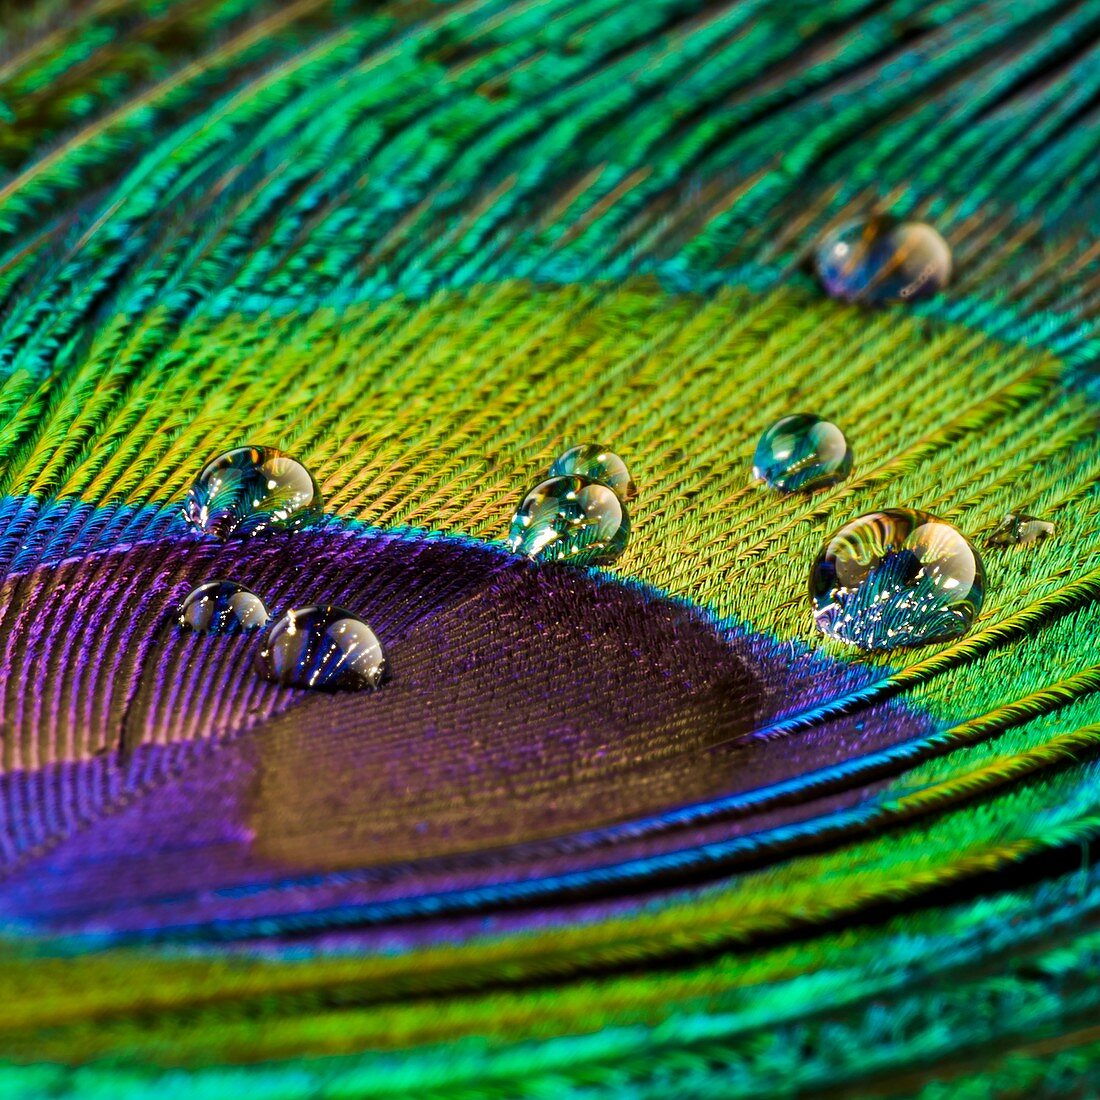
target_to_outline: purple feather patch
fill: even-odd
[[[10,873],[0,904],[0,917],[40,930],[138,936],[277,929],[300,914],[354,924],[372,906],[376,924],[414,898],[486,898],[567,872],[592,878],[581,896],[604,891],[607,868],[752,834],[860,801],[866,789],[765,800],[756,808],[733,810],[721,801],[772,787],[924,732],[927,720],[891,703],[813,726],[776,744],[745,735],[860,684],[873,675],[713,621],[705,612],[646,588],[577,569],[537,566],[472,541],[328,529],[250,542],[171,541],[127,547],[40,569],[9,582],[4,596],[21,606],[19,638],[4,638],[8,692],[4,700],[6,775],[0,783],[0,832]],[[257,677],[252,663],[260,635],[199,636],[174,626],[179,600],[211,576],[233,578],[262,596],[273,614],[307,603],[337,602],[369,621],[386,649],[391,678],[376,692],[324,694],[277,686]],[[665,811],[695,803],[704,809],[695,820],[673,823]],[[653,870],[653,886],[664,880],[668,859]]]

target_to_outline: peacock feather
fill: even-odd
[[[1092,1096],[1100,1087],[1100,880],[1090,849],[1100,830],[1100,344],[1100,2],[1053,0],[434,0],[40,0],[0,8],[0,1097],[431,1097]],[[899,507],[933,514],[962,530],[985,558],[985,602],[965,635],[880,653],[850,648],[815,630],[806,578],[825,540],[857,515]],[[181,634],[179,602],[210,577],[231,577],[262,597],[273,615],[311,603],[354,608],[383,640],[390,679],[379,691],[325,694],[284,687],[256,676],[256,636]],[[504,545],[515,507],[565,449],[593,440],[615,447],[637,484],[625,553],[603,566],[530,565]],[[307,530],[225,542],[195,537],[180,508],[207,460],[242,445],[277,447],[304,463],[324,494],[324,520]],[[884,217],[932,223],[952,246],[954,277],[942,294],[877,308],[827,297],[813,274],[814,245],[840,225]],[[806,410],[842,426],[855,458],[849,477],[813,492],[779,493],[752,479],[753,450],[768,424]],[[1024,545],[985,545],[1009,512],[1054,523],[1055,537]]]

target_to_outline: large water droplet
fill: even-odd
[[[629,521],[625,505],[613,491],[605,485],[577,476],[551,477],[538,485],[524,498],[512,522],[507,544],[512,551],[538,561],[566,561],[584,565],[611,561],[624,550],[629,536]]]
[[[888,219],[876,218],[843,226],[825,235],[816,249],[816,270],[828,296],[852,302],[881,303],[918,300],[935,294],[948,284],[952,268],[951,251],[946,241],[931,225],[919,222],[896,222]]]
[[[1042,541],[1053,536],[1056,532],[1055,524],[1024,513],[1007,513],[997,527],[991,532],[986,541],[986,545],[999,547],[1019,545],[1027,545]]]
[[[852,469],[853,455],[841,430],[835,425],[813,414],[794,414],[780,419],[765,431],[756,447],[753,463],[754,476],[763,480],[772,488],[785,492],[801,490],[809,491],[830,486],[844,480]]]
[[[263,602],[257,595],[238,583],[230,580],[211,580],[198,586],[185,599],[179,608],[179,624],[201,634],[232,634],[248,632],[263,627],[268,620],[268,612]]]
[[[882,650],[949,639],[966,633],[983,605],[984,571],[978,552],[955,527],[924,512],[905,509],[890,509],[866,514],[842,527],[824,546],[811,571],[810,592],[816,625],[827,636],[869,650]]]
[[[599,444],[588,443],[571,448],[556,459],[549,471],[549,477],[578,476],[609,486],[624,502],[636,497],[637,490],[625,462],[607,447]]]
[[[206,465],[189,491],[183,510],[184,516],[197,530],[224,540],[299,529],[315,523],[322,514],[321,494],[311,474],[300,462],[275,449],[267,447],[241,447],[222,454]]]
[[[257,668],[262,676],[281,685],[330,691],[375,688],[381,684],[385,670],[385,659],[380,642],[370,627],[353,613],[336,606],[307,606],[290,610],[271,627],[257,656]]]

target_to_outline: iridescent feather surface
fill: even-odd
[[[1100,1089],[1100,865],[1100,652],[1100,342],[1100,1],[727,0],[294,0],[37,0],[0,9],[0,1097],[435,1097],[1088,1096]],[[621,457],[634,483],[628,536],[574,562],[528,559],[505,543],[517,506],[568,449],[591,441]],[[981,551],[981,585],[961,604],[921,542],[886,555],[887,522],[848,543],[884,553],[872,587],[853,586],[819,630],[806,584],[822,549],[855,518],[932,515]],[[769,424],[806,410],[841,428],[855,462],[809,490],[776,491],[753,478],[753,452]],[[258,482],[233,458],[217,485],[187,496],[208,461],[242,447],[294,457]],[[913,629],[904,590],[916,583],[949,630]],[[228,628],[243,590],[281,632]],[[325,609],[313,649],[288,632],[307,608]],[[214,579],[238,586],[187,606],[187,596]]]

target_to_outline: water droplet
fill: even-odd
[[[288,611],[271,627],[257,656],[257,668],[262,676],[281,685],[330,691],[376,688],[381,684],[385,670],[385,659],[380,642],[370,627],[353,613],[334,606],[309,606]]]
[[[636,497],[637,490],[625,462],[604,445],[588,443],[571,448],[556,459],[549,471],[549,477],[570,476],[575,475],[609,486],[624,502]]]
[[[830,486],[844,480],[851,471],[854,456],[841,430],[832,423],[812,414],[794,414],[780,419],[765,431],[756,448],[753,467],[754,476],[765,481],[769,487],[783,492],[810,491]]]
[[[826,235],[817,246],[815,259],[818,276],[828,296],[852,302],[879,303],[920,300],[937,293],[948,284],[952,268],[951,248],[935,228],[923,222],[898,222],[881,217],[842,226]]]
[[[320,491],[311,474],[300,462],[275,449],[267,447],[241,447],[229,451],[208,462],[188,493],[183,512],[188,522],[199,531],[224,540],[299,529],[315,523],[321,517],[322,503]]]
[[[890,509],[867,514],[845,525],[826,543],[811,571],[810,592],[816,625],[825,635],[867,650],[880,650],[946,640],[966,633],[981,609],[984,593],[984,572],[979,553],[953,525],[922,512],[905,509]]]
[[[259,629],[268,622],[268,613],[262,599],[239,583],[229,580],[211,580],[200,585],[189,594],[179,608],[179,624],[201,634],[237,634]]]
[[[625,549],[629,534],[629,522],[626,507],[615,493],[605,485],[577,476],[558,476],[544,481],[526,495],[513,519],[507,543],[509,550],[539,561],[567,561],[583,565],[612,561]]]
[[[1024,513],[1008,513],[986,539],[986,545],[998,547],[1033,544],[1054,536],[1057,527],[1052,523]]]

